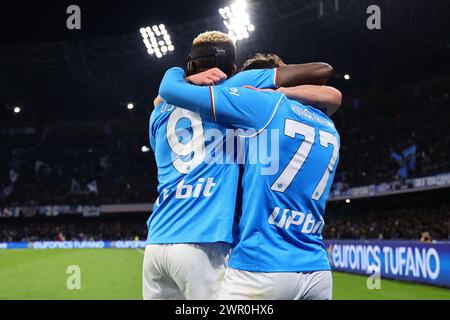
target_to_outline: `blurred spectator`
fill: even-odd
[[[420,239],[421,242],[425,243],[429,243],[433,242],[433,240],[429,232],[427,230],[426,232],[422,232]]]

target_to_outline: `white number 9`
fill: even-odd
[[[172,162],[175,169],[182,174],[186,174],[191,171],[205,159],[206,154],[204,140],[204,133],[202,121],[199,115],[190,111],[180,108],[176,108],[171,114],[168,120],[166,134],[169,145],[173,152],[178,157]],[[184,118],[189,120],[191,125],[192,133],[190,141],[186,143],[181,143],[176,131],[176,127],[179,121]],[[190,160],[186,161],[181,158],[184,157],[193,154]]]

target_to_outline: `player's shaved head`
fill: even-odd
[[[217,67],[223,71],[229,77],[233,75],[237,71],[236,62],[236,45],[232,38],[227,34],[217,31],[208,31],[198,35],[193,41],[191,51],[188,60],[187,76],[204,71],[211,68]]]
[[[255,69],[268,69],[281,67],[286,65],[284,62],[278,55],[274,54],[268,54],[256,53],[245,62],[242,68],[242,71],[250,70]]]

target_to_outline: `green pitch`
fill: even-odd
[[[141,268],[143,256],[143,251],[139,249],[104,249],[100,250],[0,250],[0,299],[141,299]],[[382,280],[380,290],[367,290],[365,277],[340,273],[334,273],[334,299],[450,299],[450,290],[422,285],[386,280]],[[80,281],[81,285],[81,290],[68,290],[66,284],[67,280],[71,275],[66,273],[68,267],[73,265],[79,266],[81,273]]]

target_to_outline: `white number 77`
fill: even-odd
[[[291,184],[295,177],[298,173],[310,152],[315,140],[315,129],[312,127],[290,119],[286,119],[285,130],[284,134],[294,139],[297,134],[303,135],[304,139],[295,155],[281,174],[272,185],[271,190],[279,192],[284,192]],[[333,145],[333,152],[329,163],[320,181],[314,191],[312,197],[315,201],[320,199],[324,191],[331,173],[337,160],[339,149],[337,138],[333,135],[325,131],[319,130],[320,145],[328,149],[329,144]]]

